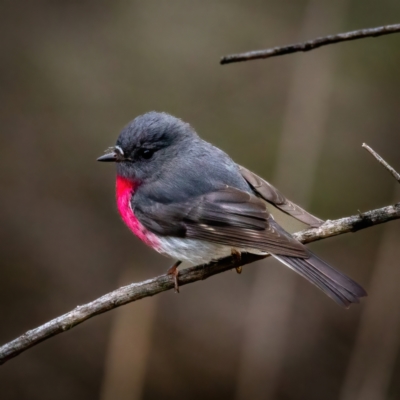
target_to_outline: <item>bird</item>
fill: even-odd
[[[269,205],[310,226],[320,226],[324,221],[316,217],[289,200],[275,187],[249,170],[233,161],[225,152],[199,137],[191,125],[167,113],[151,111],[137,117],[126,125],[120,133],[114,146],[110,147],[97,161],[104,162],[115,162],[117,175],[116,182],[116,202],[121,218],[131,231],[146,244],[158,252],[177,260],[167,272],[174,277],[175,290],[179,292],[178,269],[180,263],[203,264],[231,255],[238,257],[243,253],[270,255],[311,282],[337,303],[347,308],[353,303],[358,303],[367,293],[360,285],[319,258],[283,228],[271,214]]]

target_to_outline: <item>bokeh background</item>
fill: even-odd
[[[137,240],[119,220],[114,201],[115,168],[94,161],[115,140],[121,128],[134,117],[149,110],[167,111],[191,123],[201,136],[227,151],[234,159],[277,185],[288,197],[324,219],[334,219],[400,201],[395,181],[360,145],[366,141],[399,171],[400,127],[400,35],[343,43],[311,52],[220,67],[219,58],[225,54],[286,44],[331,33],[400,22],[400,2],[393,0],[190,1],[6,1],[0,3],[0,190],[0,343],[4,343],[26,331],[122,285],[164,273],[171,261],[152,252]],[[342,399],[400,399],[400,248],[400,226],[398,221],[310,245],[314,251],[365,286],[370,296],[359,305],[344,311],[314,287],[271,259],[244,267],[242,275],[230,272],[182,288],[180,296],[170,291],[101,315],[20,355],[0,368],[1,400],[94,399]]]

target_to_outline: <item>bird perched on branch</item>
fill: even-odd
[[[239,258],[242,251],[257,254],[269,254],[314,284],[339,304],[347,307],[352,303],[358,303],[360,297],[366,296],[365,290],[351,279],[330,266],[311,252],[278,224],[267,208],[268,203],[304,223],[314,226],[320,225],[324,222],[287,199],[273,186],[247,169],[236,164],[226,153],[200,138],[191,126],[179,119],[165,113],[149,112],[134,119],[122,130],[115,145],[97,161],[116,162],[117,170],[116,193],[118,210],[123,220],[135,235],[148,245],[160,253],[178,260],[167,272],[174,276],[176,290],[178,290],[178,266],[183,261],[198,264],[206,263],[232,254]]]

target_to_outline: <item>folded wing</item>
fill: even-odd
[[[296,240],[273,220],[267,209],[264,201],[255,195],[230,187],[225,188],[197,197],[185,202],[166,204],[149,201],[144,205],[135,208],[135,214],[143,225],[152,232],[161,235],[203,240],[241,249],[253,249],[269,253],[286,265],[318,287],[339,304],[347,307],[352,303],[357,303],[366,293],[362,287],[348,277],[337,271],[312,253],[302,244]]]
[[[231,187],[224,188],[201,196],[195,197],[186,202],[165,204],[156,202],[150,202],[135,208],[135,214],[146,228],[159,235],[176,236],[209,241],[237,248],[247,248],[284,255],[307,257],[307,250],[301,243],[296,240],[275,222],[267,210],[265,202],[256,196]]]

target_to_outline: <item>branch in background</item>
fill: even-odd
[[[363,143],[362,147],[366,149],[372,156],[376,158],[376,160],[386,168],[400,184],[400,174],[392,167],[378,154],[370,147],[365,143]]]
[[[174,288],[174,277],[166,274],[138,283],[134,283],[120,288],[84,305],[76,307],[75,309],[40,326],[27,332],[14,340],[0,347],[0,365],[12,358],[47,339],[70,329],[93,317],[121,306]],[[332,221],[328,220],[321,226],[304,230],[292,235],[298,240],[304,244],[350,232],[353,232],[400,218],[400,203]],[[242,253],[240,260],[236,256],[225,257],[209,264],[192,267],[179,272],[178,278],[180,286],[206,279],[214,275],[257,261],[266,257],[247,253]]]
[[[341,42],[371,37],[376,37],[400,32],[400,24],[394,24],[385,26],[370,28],[354,31],[321,37],[300,43],[292,44],[280,47],[276,47],[263,50],[259,50],[236,54],[228,55],[221,58],[220,65],[243,61],[268,58],[302,51],[303,52],[309,51],[323,46]]]

